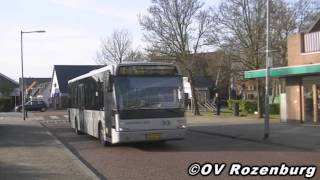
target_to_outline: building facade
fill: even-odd
[[[308,32],[299,34],[292,35],[288,37],[288,67],[272,68],[270,72],[271,77],[280,78],[285,79],[286,83],[285,94],[286,99],[284,104],[285,110],[281,113],[285,113],[286,120],[291,121],[299,122],[320,123],[320,19],[310,28]],[[248,79],[260,78],[265,77],[265,69],[260,70],[250,71],[245,72],[245,77]]]
[[[287,116],[288,120],[297,120],[303,122],[320,122],[320,31],[312,31],[312,29],[308,33],[302,34],[297,34],[289,37],[288,42],[288,66],[295,66],[308,65],[303,67],[310,68],[318,69],[319,72],[310,73],[306,72],[306,73],[299,76],[286,77],[287,112]]]
[[[26,77],[28,78],[24,78],[24,86],[22,90],[22,78],[19,78],[19,85],[21,93],[24,89],[25,95],[25,101],[27,101],[35,99],[43,100],[48,106],[49,102],[49,96],[46,92],[45,89],[51,81],[51,78],[42,78],[30,77]]]

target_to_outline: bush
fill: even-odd
[[[0,97],[0,112],[7,112],[11,111],[14,107],[12,100],[10,97]]]
[[[257,102],[255,101],[250,101],[240,100],[240,109],[242,112],[246,112],[251,114],[255,112],[256,110],[257,112]]]
[[[253,112],[257,111],[257,102],[255,101],[236,100],[228,100],[227,103],[229,111],[234,109],[234,105],[237,101],[239,103],[239,107],[241,114],[241,115],[245,115],[255,113]],[[269,107],[269,113],[275,115],[280,114],[280,104],[270,104]]]
[[[275,115],[280,114],[280,104],[270,104],[269,107],[269,113]]]
[[[240,101],[238,100],[234,100],[230,99],[228,100],[227,101],[228,109],[231,110],[233,110],[235,102]]]
[[[253,101],[237,100],[229,100],[227,101],[228,105],[228,109],[231,110],[235,109],[234,108],[234,105],[237,101],[239,104],[239,108],[242,113],[243,114],[254,113],[257,109],[257,102]]]

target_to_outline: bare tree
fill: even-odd
[[[97,62],[100,64],[116,63],[117,64],[123,62],[129,55],[132,50],[131,51],[132,38],[129,32],[125,29],[120,29],[122,30],[114,30],[112,34],[108,37],[104,39],[101,40],[101,47],[99,51],[97,53]]]
[[[220,5],[218,9],[212,9],[213,13],[213,17],[215,25],[209,38],[210,41],[219,45],[223,49],[233,62],[232,67],[235,73],[233,77],[237,77],[238,74],[236,73],[248,69],[259,69],[263,65],[265,46],[265,6],[266,0],[225,0]],[[262,117],[261,104],[262,89],[260,81],[257,81],[258,103],[258,109]]]
[[[150,60],[149,59],[141,50],[137,49],[138,50],[131,50],[128,54],[126,58],[125,57],[124,61],[139,62],[140,61],[141,63],[141,61],[145,62]]]
[[[312,24],[319,16],[320,4],[319,0],[298,0],[296,1],[291,4],[290,3],[293,14],[292,15],[295,21],[296,28],[296,32],[304,32],[308,30],[308,29]]]
[[[177,64],[186,72],[191,84],[194,109],[194,115],[200,115],[197,97],[195,92],[192,68],[191,68],[195,60],[195,55],[202,47],[207,45],[205,37],[211,27],[210,17],[207,10],[203,10],[203,3],[198,0],[152,0],[152,4],[148,10],[148,14],[140,17],[139,20],[144,32],[144,37],[149,44],[147,49],[153,53],[158,55],[173,56]]]

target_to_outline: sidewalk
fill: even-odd
[[[305,151],[320,151],[320,124],[300,124],[280,123],[279,120],[272,119],[270,122],[270,137],[266,140],[263,139],[264,133],[264,120],[256,118],[234,117],[203,116],[196,117],[194,116],[188,116],[187,119],[188,127],[190,131],[220,136],[228,137],[230,138],[257,142],[262,143],[272,144],[276,146],[281,146],[300,150]]]
[[[9,116],[2,114],[0,116],[0,179],[16,180],[43,179],[70,179],[81,180],[98,179],[87,167],[48,132],[45,128],[41,126],[39,122],[30,120],[24,121],[13,113]]]

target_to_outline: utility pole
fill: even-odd
[[[265,107],[264,126],[264,139],[268,139],[269,137],[269,85],[270,67],[270,59],[269,55],[270,51],[269,36],[269,12],[270,0],[267,0],[267,4],[266,21],[266,59],[266,66],[265,91]]]

